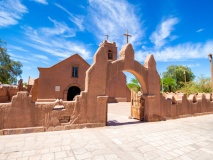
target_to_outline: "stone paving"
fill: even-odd
[[[18,135],[0,136],[0,160],[48,160],[52,159],[63,160],[87,159],[98,160],[135,160],[142,160],[146,159],[159,160],[175,159],[186,160],[194,159],[199,160],[213,160],[213,115],[209,115],[156,122],[144,123],[131,119],[127,119],[130,113],[128,105],[125,103],[121,103],[117,104],[109,104],[109,121],[114,122],[109,124],[110,126],[100,128],[84,129],[80,129],[64,131],[47,132],[26,134]],[[116,119],[112,118],[116,116],[118,117]],[[117,106],[112,110],[113,106]],[[126,105],[127,111],[124,108]],[[118,106],[120,106],[120,111]]]

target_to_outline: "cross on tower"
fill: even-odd
[[[108,40],[109,35],[107,34],[105,35],[107,40]]]
[[[129,37],[133,36],[128,34],[128,29],[125,35],[124,33],[124,36],[126,36],[127,43],[128,45],[128,37]]]

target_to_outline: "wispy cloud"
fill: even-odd
[[[37,67],[28,66],[24,65],[22,69],[25,71],[28,71],[34,69],[32,68],[36,68]]]
[[[29,52],[27,50],[19,46],[9,45],[8,46],[8,51],[19,50],[17,51]]]
[[[200,29],[199,29],[195,32],[201,32],[205,30],[202,28]]]
[[[36,29],[27,26],[23,27],[26,37],[28,40],[24,43],[29,46],[36,49],[50,54],[58,57],[59,58],[66,58],[76,53],[80,55],[85,59],[91,59],[91,54],[88,49],[85,45],[81,43],[76,41],[74,42],[66,37],[70,37],[67,35],[71,35],[69,28],[64,24],[59,23],[54,20],[50,19],[58,28],[42,28]]]
[[[26,54],[23,56],[15,54],[11,52],[9,52],[10,57],[14,60],[16,61],[20,61],[20,62],[25,64],[24,66],[27,64],[31,64],[33,62],[41,62],[45,64],[49,64],[49,58],[43,55],[35,54]]]
[[[176,18],[171,18],[167,19],[160,24],[157,28],[155,32],[153,32],[150,38],[150,40],[154,43],[156,48],[159,48],[163,46],[167,43],[167,40],[169,40],[170,35],[174,28],[174,24],[175,25],[177,24],[179,20]],[[175,39],[171,37],[170,40],[171,40]]]
[[[65,12],[70,16],[69,19],[69,20],[75,24],[79,29],[81,31],[85,30],[84,29],[83,23],[84,21],[84,16],[79,15],[75,15],[75,16],[64,7],[57,3],[55,5],[59,8],[63,10]]]
[[[175,61],[173,60],[180,61],[194,59],[203,58],[207,58],[207,55],[212,52],[213,48],[213,41],[208,41],[205,43],[186,43],[178,45],[172,47],[168,47],[162,50],[157,50],[153,49],[146,51],[139,51],[135,53],[136,59],[137,59],[142,62],[143,61],[144,61],[148,54],[153,54],[156,60],[159,61]]]
[[[22,19],[23,15],[28,12],[27,7],[22,4],[20,0],[7,0],[6,2],[4,1],[0,1],[0,28],[6,27],[11,25],[15,25],[19,23],[17,22]]]
[[[75,35],[75,33],[73,29],[68,27],[65,23],[61,23],[56,21],[57,20],[54,20],[49,17],[48,17],[50,21],[54,24],[54,27],[52,28],[47,28],[45,27],[40,29],[39,32],[45,34],[47,36],[57,36],[70,37],[74,37]]]
[[[45,0],[33,0],[36,2],[46,5],[48,5],[48,2]]]
[[[49,60],[50,59],[46,56],[37,54],[33,54],[33,58],[34,57],[47,61],[45,60]]]
[[[198,63],[194,63],[196,64],[189,64],[183,65],[191,68],[197,67],[200,67],[200,64]]]
[[[99,41],[103,41],[104,38],[107,33],[110,35],[109,40],[114,41],[120,45],[125,43],[125,39],[123,35],[126,31],[126,29],[128,29],[130,34],[132,34],[132,37],[130,39],[130,43],[133,43],[133,46],[136,41],[138,42],[142,39],[144,31],[141,27],[142,25],[140,14],[136,13],[136,7],[132,5],[125,0],[118,0],[114,1],[108,0],[89,0],[88,16],[87,21],[85,24],[88,29],[95,34]]]
[[[16,61],[20,61],[22,63],[29,63],[29,60],[31,60],[30,56],[22,56],[15,54],[14,54],[10,52],[8,52],[8,53],[12,59]]]

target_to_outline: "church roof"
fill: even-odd
[[[46,68],[38,67],[39,72],[41,69],[48,69],[53,68],[65,62],[71,60],[69,59],[73,59],[78,58],[82,60],[82,63],[83,61],[86,65],[90,66],[91,65],[87,63],[80,55],[76,53],[76,54],[73,55],[63,60],[58,63],[57,63],[54,65],[48,68]]]

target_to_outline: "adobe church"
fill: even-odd
[[[31,91],[32,98],[35,103],[35,101],[42,102],[53,102],[57,99],[61,99],[64,101],[73,101],[76,95],[79,95],[81,91],[85,91],[85,81],[86,73],[90,66],[80,55],[74,54],[68,58],[56,64],[49,68],[38,68],[39,72],[39,78],[35,80],[34,85]],[[106,92],[109,97],[107,102],[129,102],[131,97],[131,93],[129,89],[126,84],[126,78],[125,73],[121,72],[115,76],[109,83],[106,88]],[[104,42],[100,44],[100,47],[103,46],[105,51],[103,56],[107,56],[109,62],[116,61],[117,59],[117,48],[115,42],[111,43],[105,40]],[[96,75],[97,77],[102,78],[100,75]]]

